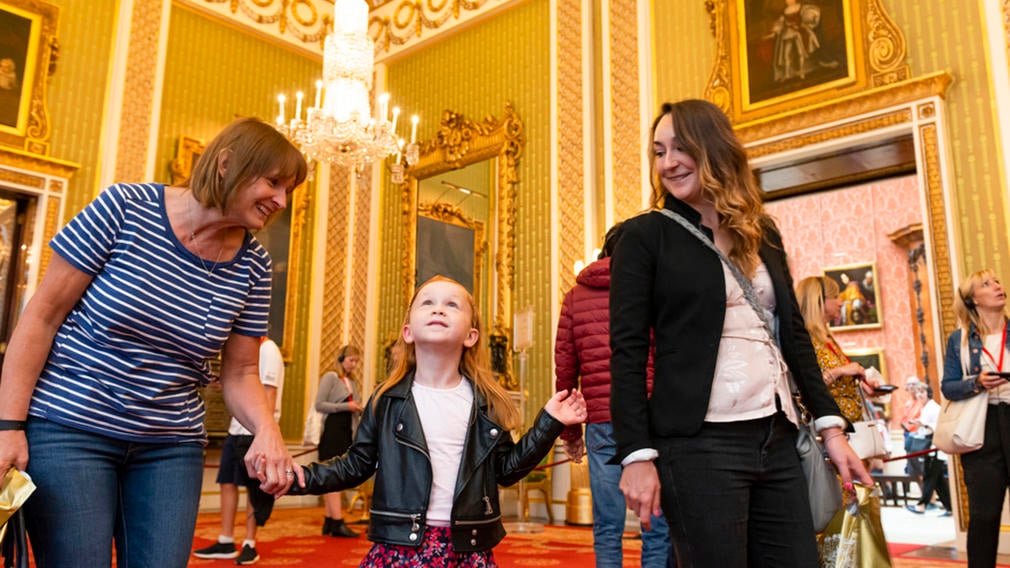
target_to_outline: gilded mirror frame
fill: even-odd
[[[410,301],[416,285],[416,226],[419,207],[417,201],[419,180],[460,168],[485,160],[495,159],[496,182],[492,215],[493,226],[488,232],[491,239],[488,245],[494,257],[487,287],[492,314],[485,314],[493,367],[503,385],[510,390],[518,390],[518,384],[509,365],[511,358],[506,356],[511,327],[514,266],[517,166],[525,145],[525,129],[511,101],[505,103],[503,115],[499,118],[489,116],[478,122],[453,111],[444,109],[435,138],[420,143],[418,160],[406,170],[401,192],[403,244],[401,270],[406,306]]]

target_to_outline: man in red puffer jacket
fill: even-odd
[[[619,223],[608,231],[598,260],[585,267],[577,276],[577,284],[565,295],[559,319],[555,346],[556,390],[580,388],[586,401],[588,413],[584,441],[580,425],[569,426],[561,435],[567,457],[578,463],[588,451],[594,525],[594,549],[597,567],[622,566],[622,538],[625,524],[626,504],[619,486],[622,466],[607,464],[616,452],[609,409],[611,388],[609,318],[610,256],[622,231]],[[661,515],[652,518],[652,530],[642,532],[642,568],[664,568],[672,561],[671,544],[666,521]],[[648,378],[651,393],[652,367],[650,359]]]

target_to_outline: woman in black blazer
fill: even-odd
[[[814,530],[809,510],[806,486],[795,449],[798,416],[790,394],[798,390],[847,488],[854,479],[870,485],[874,482],[848,444],[844,432],[848,426],[824,385],[795,297],[781,237],[765,211],[744,151],[724,113],[707,101],[689,100],[664,105],[653,126],[653,211],[629,219],[612,259],[611,310],[612,378],[611,409],[618,459],[625,466],[620,484],[629,505],[643,520],[662,509],[668,519],[680,567],[813,566],[818,564]],[[751,283],[763,314],[759,315],[718,255],[689,230],[657,211],[661,207],[683,217],[736,264]],[[655,339],[655,377],[651,398],[646,395],[646,364],[652,332]]]

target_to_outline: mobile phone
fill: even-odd
[[[1001,378],[1010,380],[1010,372],[995,372],[991,374],[995,374]]]
[[[874,388],[874,392],[881,394],[886,394],[890,393],[894,391],[898,388],[896,385],[885,384]]]

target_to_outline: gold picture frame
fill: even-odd
[[[446,202],[420,203],[417,210],[416,245],[416,284],[420,284],[437,274],[449,277],[465,286],[480,305],[482,267],[487,244],[484,237],[484,223],[468,217],[460,208]]]
[[[48,154],[48,140],[50,133],[46,86],[49,78],[55,70],[58,53],[57,27],[59,7],[39,0],[18,0],[14,2],[0,0],[0,44],[4,48],[0,55],[0,144],[41,155]]]
[[[862,262],[823,269],[823,275],[836,283],[840,292],[839,299],[842,303],[841,314],[838,319],[829,323],[829,328],[834,332],[861,329],[873,329],[882,327],[881,297],[879,290],[879,280],[875,262]]]
[[[284,360],[290,362],[293,356],[295,300],[300,280],[301,239],[307,219],[309,200],[307,184],[303,183],[288,198],[288,206],[263,229],[256,234],[257,238],[270,254],[272,261],[272,286],[268,336],[278,344]],[[189,178],[193,166],[204,150],[205,145],[199,138],[183,135],[179,139],[176,156],[170,165],[173,186],[180,184]]]
[[[720,106],[735,123],[743,123],[906,79],[910,76],[905,62],[905,40],[878,0],[824,0],[816,4],[797,2],[791,4],[758,0],[713,0],[707,3],[717,42],[716,58],[705,92],[705,98]]]
[[[888,377],[886,362],[883,348],[859,348],[857,349],[849,349],[845,350],[845,354],[850,360],[858,363],[865,368],[873,367],[877,369],[883,378],[885,384],[891,384]]]

